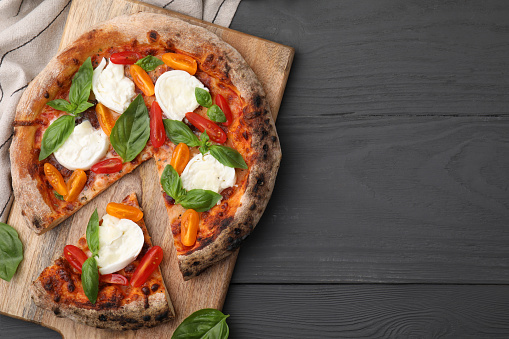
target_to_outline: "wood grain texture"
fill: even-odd
[[[221,309],[226,295],[238,252],[208,269],[197,278],[184,282],[179,270],[171,232],[163,201],[157,172],[154,161],[150,160],[108,189],[55,229],[41,236],[34,235],[25,225],[18,205],[14,201],[8,223],[18,230],[25,249],[25,257],[15,277],[8,283],[0,281],[0,295],[9,295],[13,297],[0,300],[0,311],[5,314],[39,323],[59,331],[66,338],[94,337],[99,338],[106,337],[113,338],[155,337],[170,334],[190,313],[203,308],[212,308]],[[97,207],[99,215],[105,214],[105,207],[109,201],[120,201],[132,191],[137,193],[141,205],[144,210],[145,220],[154,244],[162,247],[165,254],[165,264],[161,268],[170,297],[177,314],[175,320],[152,329],[124,332],[114,332],[97,329],[75,323],[71,320],[58,318],[51,312],[37,308],[30,299],[29,287],[43,269],[61,254],[65,245],[74,243],[84,234],[88,220],[93,211]],[[61,49],[94,24],[119,15],[147,11],[163,13],[175,16],[211,29],[227,42],[242,48],[238,51],[247,56],[246,61],[256,70],[262,70],[260,80],[269,95],[269,100],[274,118],[277,114],[293,57],[294,49],[177,14],[159,8],[147,6],[138,2],[123,0],[101,1],[76,0],[72,4],[61,44]],[[271,57],[262,59],[257,57],[259,53]]]

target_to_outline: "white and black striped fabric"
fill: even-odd
[[[71,0],[0,0],[0,223],[6,221],[13,198],[10,174],[9,148],[13,135],[13,129],[12,125],[16,106],[24,90],[28,84],[44,67],[57,51],[71,3]],[[149,0],[145,2],[182,13],[227,27],[231,21],[241,0]]]

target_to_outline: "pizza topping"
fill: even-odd
[[[130,73],[136,86],[147,96],[151,96],[154,95],[154,85],[151,78],[145,70],[141,67],[137,65],[130,65]]]
[[[116,64],[110,61],[105,69],[107,59],[103,58],[100,63],[93,72],[93,82],[92,89],[98,101],[107,107],[119,113],[121,113],[125,111],[136,94],[134,83],[124,75],[124,65]]]
[[[100,276],[100,281],[106,283],[112,284],[116,284],[126,286],[130,283],[129,282],[127,278],[120,274],[106,274]]]
[[[137,61],[136,62],[135,64],[140,66],[142,68],[147,72],[153,71],[159,66],[165,64],[159,59],[151,55],[149,55]]]
[[[108,151],[109,145],[108,138],[101,129],[95,130],[89,121],[85,120],[84,122],[74,128],[74,130],[60,148],[57,149],[54,153],[55,157],[60,164],[69,169],[72,170],[78,169],[87,170],[100,159],[104,157]]]
[[[179,143],[175,148],[173,151],[171,159],[170,164],[177,172],[180,176],[186,166],[189,161],[190,155],[189,147],[184,143]]]
[[[85,261],[82,267],[82,271],[81,280],[84,292],[87,297],[92,304],[95,304],[98,294],[99,277],[99,273],[97,263],[94,257],[92,256]]]
[[[104,215],[102,224],[99,228],[99,247],[97,259],[97,263],[101,274],[108,274],[116,272],[122,269],[135,260],[142,249],[144,242],[143,230],[134,222],[128,219],[120,219],[108,214]]]
[[[140,209],[136,207],[118,203],[110,202],[106,208],[106,212],[111,216],[121,219],[128,219],[137,222],[143,218],[143,213]]]
[[[67,183],[68,194],[64,198],[65,202],[70,202],[74,201],[82,190],[85,185],[87,181],[87,177],[85,172],[80,169],[76,169],[72,174],[70,178]]]
[[[218,193],[225,189],[234,185],[236,181],[235,169],[222,164],[209,153],[204,154],[197,154],[190,160],[182,173],[181,177],[183,188],[187,190],[198,189],[210,190]]]
[[[154,246],[145,254],[140,262],[133,275],[130,282],[131,286],[136,287],[141,286],[160,264],[163,258],[163,253],[162,248],[158,246]]]
[[[209,92],[197,87],[195,90],[195,95],[198,103],[202,106],[207,107],[207,115],[212,121],[219,122],[227,122],[226,118],[223,112],[219,106],[215,104],[212,104],[212,100],[211,96]]]
[[[222,95],[218,94],[215,97],[215,101],[216,105],[218,105],[224,114],[226,121],[222,123],[224,126],[228,126],[232,123],[233,119],[232,113],[227,101],[226,100]]]
[[[51,123],[49,127],[45,130],[41,144],[41,149],[39,155],[39,161],[46,159],[50,155],[56,150],[60,148],[65,142],[74,130],[75,126],[75,117],[70,115],[63,115]]]
[[[107,159],[97,163],[91,167],[91,171],[97,174],[105,174],[116,173],[123,169],[122,161],[120,159],[116,158],[109,158]]]
[[[125,52],[121,52],[113,53],[110,57],[110,61],[115,64],[128,65],[134,64],[135,63],[140,59],[140,55],[136,52],[128,51],[123,51]]]
[[[55,190],[59,195],[65,196],[68,194],[68,190],[64,180],[62,176],[58,170],[51,164],[49,163],[45,163],[44,166],[44,172],[46,177],[50,184]]]
[[[97,117],[100,125],[104,133],[109,137],[113,128],[115,124],[115,120],[111,112],[107,107],[100,103],[98,103],[95,108]]]
[[[207,91],[205,87],[197,78],[182,70],[174,70],[163,73],[157,80],[155,86],[155,93],[156,99],[160,105],[166,117],[175,120],[183,120],[187,112],[191,112],[198,108],[199,104],[196,99],[195,94],[195,88],[200,88]]]
[[[162,117],[162,111],[157,101],[153,101],[150,111],[150,139],[153,146],[157,148],[163,145],[166,140],[166,136],[163,122]]]
[[[162,56],[163,62],[170,67],[176,70],[181,70],[185,71],[191,75],[195,74],[197,70],[197,64],[196,60],[189,56],[183,54],[173,53],[167,53]]]
[[[81,274],[82,272],[82,266],[84,262],[88,259],[87,255],[79,248],[73,245],[66,245],[64,248],[64,256],[66,259],[71,265],[73,267]]]
[[[216,142],[221,144],[226,142],[227,137],[225,132],[215,123],[193,112],[188,112],[185,116],[191,124],[197,128],[201,132],[207,131],[207,133],[212,141]]]
[[[188,209],[183,215],[181,221],[181,241],[184,246],[192,246],[195,244],[197,236],[200,217],[199,219],[199,213],[192,209]]]
[[[122,158],[126,162],[132,161],[144,148],[150,136],[150,126],[148,110],[142,96],[138,95],[116,122],[110,135],[110,140],[114,149]]]

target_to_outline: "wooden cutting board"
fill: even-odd
[[[207,270],[199,276],[187,282],[183,281],[179,271],[170,231],[154,160],[149,160],[111,187],[56,228],[40,236],[30,231],[25,225],[18,205],[14,201],[8,223],[18,231],[24,247],[24,259],[10,283],[0,280],[0,313],[40,324],[60,332],[64,338],[126,338],[169,337],[184,318],[196,310],[204,308],[222,308],[236,260],[238,252]],[[102,330],[79,324],[67,319],[58,318],[51,312],[36,307],[30,298],[29,287],[45,267],[62,254],[64,245],[75,243],[85,231],[88,220],[94,209],[98,209],[99,215],[105,214],[105,205],[111,201],[120,201],[132,191],[136,192],[140,203],[145,213],[145,221],[154,244],[162,247],[165,253],[161,267],[166,284],[177,315],[175,320],[152,329],[122,332]],[[277,115],[293,58],[294,52],[292,48],[242,33],[157,7],[130,0],[73,0],[61,42],[60,48],[64,47],[92,25],[122,15],[144,11],[166,14],[209,29],[237,49],[251,66],[264,86],[274,117]]]

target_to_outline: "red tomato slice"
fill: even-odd
[[[79,248],[73,245],[66,245],[64,248],[64,256],[71,265],[81,273],[82,271],[82,266],[84,262],[88,259],[87,255]]]
[[[115,64],[121,64],[125,65],[129,64],[133,64],[138,60],[140,59],[140,55],[136,52],[127,51],[123,52],[113,53],[110,57],[110,61]]]
[[[159,265],[163,258],[163,252],[160,246],[154,246],[145,254],[140,263],[136,269],[131,279],[130,284],[134,287],[138,287],[142,285]]]
[[[122,160],[117,158],[110,158],[105,160],[104,160],[95,164],[91,167],[91,171],[98,174],[106,174],[119,172],[122,168]]]
[[[126,286],[129,284],[127,278],[119,274],[107,274],[105,275],[101,275],[100,277],[100,281],[103,282],[112,284],[116,284]]]
[[[200,132],[204,132],[206,129],[209,138],[213,141],[221,144],[225,142],[227,138],[226,134],[218,125],[211,121],[193,112],[188,112],[190,113],[186,113],[186,117],[192,125],[196,127]]]
[[[150,111],[150,139],[153,146],[157,148],[163,145],[164,141],[165,143],[166,135],[165,130],[162,118],[162,111],[159,105],[156,101],[153,101]]]
[[[226,118],[226,122],[221,123],[225,126],[228,126],[232,123],[233,119],[231,111],[227,101],[222,95],[218,94],[215,97],[215,103],[220,107],[224,114]]]

